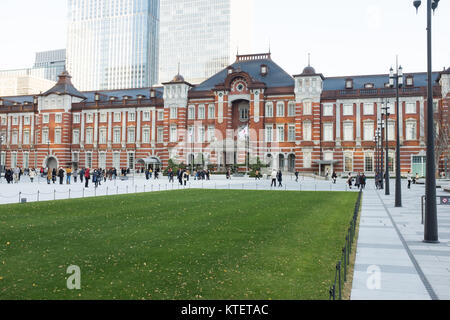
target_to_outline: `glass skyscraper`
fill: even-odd
[[[161,0],[160,49],[160,55],[159,82],[162,83],[171,80],[178,72],[178,64],[180,64],[180,72],[187,82],[198,83],[220,71],[234,61],[237,50],[241,53],[252,53],[253,0]]]
[[[146,87],[154,84],[158,81],[159,29],[159,0],[68,0],[67,68],[72,77],[73,84],[80,90],[105,90]]]

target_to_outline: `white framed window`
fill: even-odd
[[[396,110],[395,103],[389,102],[387,104],[388,108],[388,112],[392,115],[395,114]]]
[[[395,130],[396,126],[395,122],[392,120],[387,122],[389,123],[388,124],[387,137],[389,141],[393,141],[396,140],[396,134]]]
[[[288,128],[288,141],[290,142],[294,142],[295,140],[295,125],[289,125]]]
[[[13,116],[12,119],[12,125],[18,125],[19,120],[18,116]]]
[[[61,128],[55,128],[54,137],[54,143],[56,144],[60,144],[61,142]]]
[[[100,114],[100,123],[106,123],[107,121],[107,114],[103,112],[101,113]]]
[[[55,114],[55,123],[62,123],[62,114]]]
[[[160,143],[164,142],[164,129],[163,127],[159,127],[158,129],[157,127],[157,142]]]
[[[134,152],[128,152],[127,155],[127,168],[131,169],[129,170],[134,170],[135,166],[134,161],[135,163],[135,156]]]
[[[99,168],[104,169],[106,168],[106,153],[104,152],[100,152],[99,155]]]
[[[78,163],[79,161],[79,153],[77,152],[73,152],[72,155],[72,162]]]
[[[310,101],[305,101],[303,104],[303,114],[306,115],[312,115],[312,102]]]
[[[1,116],[1,125],[6,125],[6,119],[8,119],[4,116]]]
[[[268,102],[267,104],[266,102],[265,109],[265,114],[266,118],[274,117],[273,116],[273,104],[272,102]]]
[[[128,143],[135,143],[135,128],[133,127],[127,129],[127,139]]]
[[[113,117],[113,121],[116,122],[120,122],[121,120],[121,112],[114,112]]]
[[[28,116],[24,116],[24,125],[30,125],[30,118],[32,117]]]
[[[344,171],[347,172],[352,172],[353,170],[353,155],[351,153],[348,153],[344,154]]]
[[[304,122],[303,123],[303,140],[306,141],[311,141],[312,139],[312,126],[311,122],[307,121],[306,121]]]
[[[323,107],[323,116],[333,116],[333,104],[324,104]]]
[[[87,113],[86,116],[86,123],[93,123],[94,116],[93,113]]]
[[[346,141],[353,141],[353,122],[344,122],[343,127],[343,140]]]
[[[366,115],[373,115],[374,113],[374,103],[364,103],[363,106],[363,114]]]
[[[143,114],[143,121],[149,121],[151,120],[150,116],[150,112],[148,111],[144,111]]]
[[[121,128],[119,127],[117,127],[113,129],[113,143],[117,144],[121,143]]]
[[[406,103],[405,113],[408,114],[415,114],[416,112],[416,104],[414,103]]]
[[[5,166],[6,162],[6,154],[5,152],[1,152],[0,159],[0,164],[3,166]]]
[[[277,117],[284,117],[285,115],[285,104],[283,102],[279,102],[277,105]]]
[[[30,144],[30,132],[29,130],[25,130],[23,134],[23,144],[26,145]]]
[[[215,105],[211,105],[213,104],[209,105],[208,110],[208,118],[210,119],[214,119],[215,117]]]
[[[142,142],[145,143],[149,143],[150,141],[150,128],[144,128],[143,131]]]
[[[44,124],[48,124],[49,122],[49,114],[44,114],[42,118],[42,120]]]
[[[42,144],[47,144],[49,141],[49,133],[48,128],[46,128],[42,130],[42,135],[41,140]]]
[[[405,126],[406,132],[406,140],[416,140],[417,138],[417,132],[416,121],[415,121],[410,120],[406,121],[406,128]]]
[[[24,153],[23,156],[23,167],[25,168],[29,168],[29,153]]]
[[[374,135],[374,122],[364,122],[363,127],[363,137],[365,141],[373,141]]]
[[[280,142],[284,142],[285,140],[285,129],[284,125],[278,125],[277,128],[277,141]]]
[[[158,111],[157,115],[158,114],[157,118],[158,120],[159,121],[164,121],[164,112],[165,111],[162,110]]]
[[[13,145],[17,145],[18,143],[18,131],[13,131],[12,134],[11,144]]]
[[[273,127],[270,125],[265,127],[265,141],[268,142],[272,142],[273,140]]]
[[[87,128],[86,131],[86,138],[85,140],[86,144],[92,144],[93,142],[93,128]]]
[[[188,133],[187,131],[188,137],[187,136],[188,142],[192,143],[194,138],[194,130],[193,126],[189,126],[188,129]]]
[[[194,120],[195,118],[195,107],[193,106],[189,106],[188,109],[188,119],[190,120]]]
[[[365,154],[364,165],[364,171],[367,172],[373,172],[374,170],[374,155],[372,154],[367,153]]]
[[[107,129],[103,127],[101,129],[100,127],[99,134],[99,143],[102,144],[106,144]]]
[[[75,113],[74,115],[73,113],[73,123],[78,124],[80,123],[80,115],[79,113]]]
[[[135,122],[136,120],[136,113],[134,112],[128,112],[128,121],[131,122]]]
[[[170,119],[177,119],[178,113],[178,108],[176,107],[170,107]]]
[[[353,114],[353,108],[354,110],[353,104],[345,104],[343,107],[343,115],[346,116],[352,116]]]
[[[173,142],[177,142],[178,138],[177,126],[173,125],[170,128],[170,142],[175,143]]]
[[[304,168],[311,168],[312,164],[312,153],[308,151],[307,152],[303,152],[303,164]]]
[[[120,167],[120,153],[118,152],[114,152],[113,155],[113,167],[117,169],[121,168]]]
[[[85,162],[86,168],[92,168],[92,154],[91,152],[87,152],[85,156]]]
[[[11,154],[11,167],[13,168],[17,167],[17,154],[18,153],[14,152],[12,153]]]
[[[201,127],[198,127],[198,142],[200,143],[204,143],[205,141],[205,128],[203,126],[199,126]]]
[[[75,144],[79,144],[80,142],[80,131],[78,129],[74,129],[72,135],[72,143]]]
[[[324,123],[323,126],[323,140],[326,141],[332,141],[334,140],[333,133],[333,123]]]
[[[288,117],[295,117],[296,113],[295,115],[295,103],[293,102],[289,102],[288,105]]]
[[[205,106],[203,105],[199,105],[198,110],[198,119],[205,119]]]
[[[214,140],[215,138],[215,126],[208,126],[207,137],[207,141],[210,142]]]

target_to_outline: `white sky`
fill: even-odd
[[[395,55],[399,53],[399,60],[406,72],[426,71],[426,29],[425,0],[424,0],[417,16],[411,0],[254,0],[256,5],[255,19],[255,53],[267,52],[270,43],[273,60],[288,72],[294,74],[300,73],[307,64],[307,54],[311,52],[311,64],[317,71],[327,76],[387,73],[391,65],[395,64]],[[66,0],[0,0],[0,69],[26,68],[33,65],[36,52],[64,48],[66,43]],[[439,71],[450,66],[450,1],[440,1],[433,23],[433,70]]]

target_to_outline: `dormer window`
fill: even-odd
[[[391,88],[391,87],[390,83],[385,83],[384,86],[386,88]]]
[[[345,86],[346,89],[353,89],[353,80],[351,79],[346,79]]]
[[[142,95],[139,95],[137,96],[138,100],[144,99],[146,97]]]
[[[150,97],[153,98],[155,98],[155,90],[153,89],[151,89],[150,93]]]
[[[234,70],[232,67],[229,67],[227,71],[228,75],[232,74]]]
[[[1,98],[0,100],[0,106],[3,106],[4,104],[4,102]]]
[[[116,98],[117,97],[110,97],[110,101],[114,101]]]
[[[364,86],[365,89],[370,89],[374,88],[374,84],[372,83],[366,83]]]
[[[95,95],[95,101],[99,101],[100,100],[100,96],[97,92]]]
[[[413,86],[414,84],[413,76],[407,76],[406,79],[406,86]]]
[[[268,67],[265,65],[261,65],[261,75],[263,76],[267,75],[268,71]]]

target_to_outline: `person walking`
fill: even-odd
[[[85,168],[84,168],[82,169],[81,169],[79,173],[80,179],[80,183],[83,183],[83,181],[85,174]]]
[[[187,171],[183,171],[183,178],[184,186],[186,186],[188,178],[189,175]]]
[[[408,171],[407,176],[408,185],[408,189],[412,188],[411,187],[411,184],[412,180],[411,171]]]
[[[74,182],[75,183],[77,183],[78,171],[78,169],[74,169],[72,173],[73,174]]]
[[[299,177],[299,173],[297,169],[295,172],[295,174],[296,180],[294,181],[298,182]]]
[[[64,170],[61,168],[63,167],[61,167],[58,172],[59,180],[61,186],[63,184],[64,174]]]
[[[36,176],[37,175],[35,170],[34,168],[30,170],[29,175],[29,177],[32,184],[34,180],[34,179]]]
[[[365,189],[366,183],[366,177],[364,173],[363,173],[360,178],[360,188],[361,190]]]
[[[349,186],[350,189],[352,189],[352,185],[353,179],[351,173],[349,173],[347,182]]]
[[[53,177],[52,170],[49,168],[48,167],[47,174],[47,183],[50,184]]]
[[[334,170],[332,176],[333,184],[336,184],[337,179],[337,175],[335,171]]]
[[[52,171],[52,181],[54,185],[56,182],[57,176],[57,172],[56,168],[53,168]]]
[[[279,184],[278,187],[282,187],[282,172],[280,169],[277,174],[277,179]]]
[[[69,166],[66,170],[66,184],[70,185],[71,184],[71,180],[72,170]]]
[[[90,176],[90,172],[89,168],[86,168],[84,171],[85,184],[85,188],[89,188],[88,187]]]
[[[271,174],[271,187],[276,187],[277,173],[277,172],[274,168]]]

